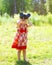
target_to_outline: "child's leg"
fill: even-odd
[[[23,52],[23,57],[25,61],[26,59],[26,49],[24,49]]]
[[[18,60],[20,60],[20,58],[21,50],[18,50]]]

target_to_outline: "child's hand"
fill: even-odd
[[[31,26],[33,25],[32,22],[28,22],[28,25]]]

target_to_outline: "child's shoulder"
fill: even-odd
[[[17,20],[17,23],[21,22],[19,21],[21,20]]]

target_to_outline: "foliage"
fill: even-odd
[[[1,16],[0,17],[0,25],[5,24],[8,22],[14,22],[14,19],[11,17],[6,13]]]
[[[50,25],[48,24],[52,25],[52,14],[50,13],[49,13],[46,15],[38,15],[36,12],[32,13],[30,11],[31,17],[29,19],[33,24],[38,26],[45,25]],[[19,18],[19,14],[15,14],[14,17],[11,17],[6,13],[1,16],[0,17],[0,26],[4,21],[4,23],[8,22],[12,22],[16,23],[16,22]]]
[[[52,24],[52,14],[50,13],[47,14],[47,19],[49,24]]]
[[[18,13],[21,12],[21,11],[24,12],[24,11],[27,12],[27,11],[34,12],[36,11],[37,13],[39,13],[39,14],[46,14],[47,12],[46,12],[46,8],[50,10],[51,9],[52,10],[51,8],[52,8],[52,5],[50,4],[50,8],[48,8],[47,7],[45,8],[45,4],[47,2],[46,0],[28,0],[28,1],[27,0],[0,0],[0,13],[1,15],[5,13],[8,13],[9,15],[13,15],[14,13]],[[46,5],[49,7],[49,4]],[[46,1],[46,2],[45,1]],[[50,11],[51,12],[51,11]]]
[[[30,19],[34,25],[44,25],[51,24],[52,26],[52,14],[50,13],[49,13],[46,15],[38,15],[35,11],[34,14],[33,12],[30,18]]]
[[[22,11],[26,11],[29,7],[31,1],[29,0],[28,1],[24,0],[0,0],[0,4],[1,2],[0,7],[0,13],[1,11],[0,15],[2,13],[3,14],[4,13],[8,13],[9,15],[13,15],[15,12],[15,7],[16,9],[16,13],[18,13]],[[28,6],[28,4],[29,4],[29,5]]]
[[[52,14],[52,0],[46,0],[47,2],[46,1],[47,5],[47,12],[51,12]]]

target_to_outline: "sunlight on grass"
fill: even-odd
[[[29,63],[26,64],[31,65],[52,65],[52,26],[33,26],[29,28],[28,29],[29,33],[28,31],[28,42],[27,45],[28,43],[27,50],[27,56],[29,59]],[[17,61],[17,51],[16,50],[11,48],[12,43],[15,35],[16,33],[16,25],[15,27],[16,24],[11,22],[7,22],[7,23],[1,25],[0,28],[0,65],[21,65],[22,62],[22,65],[26,65],[25,64],[22,60],[20,63]],[[21,59],[23,59],[22,55],[21,54]]]

